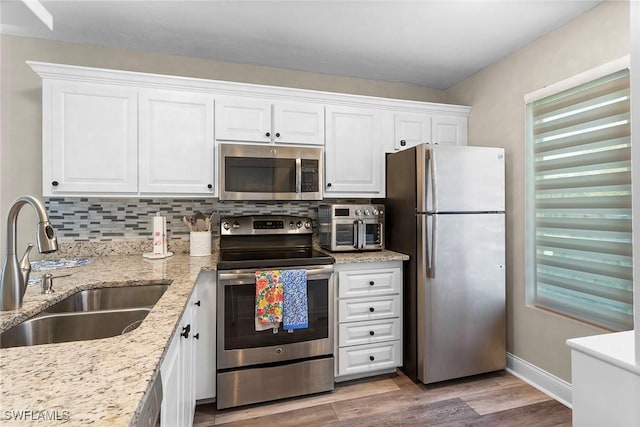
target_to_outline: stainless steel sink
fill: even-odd
[[[134,308],[151,307],[157,302],[170,285],[164,284],[152,285],[114,287],[100,288],[80,291],[73,294],[44,310],[47,313],[78,312],[83,312],[99,310],[108,310]]]
[[[109,337],[124,334],[138,327],[169,286],[168,284],[112,287],[85,290],[74,293],[36,315],[5,331],[0,334],[0,348],[89,340]]]
[[[0,348],[4,348],[86,340],[105,338],[123,334],[135,329],[149,313],[150,308],[140,308],[136,309],[110,310],[88,312],[49,314],[42,314],[27,320],[15,326],[0,334]]]

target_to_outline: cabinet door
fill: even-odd
[[[216,333],[215,329],[216,315],[216,272],[204,271],[198,275],[195,292],[197,296],[194,311],[195,315],[194,322],[194,332],[198,337],[195,342],[195,400],[213,399],[216,395]]]
[[[436,144],[463,145],[467,145],[467,118],[451,116],[433,116],[431,123],[431,143]]]
[[[139,125],[140,180],[139,187],[141,193],[162,193],[214,195],[214,122],[213,99],[210,95],[176,91],[142,90],[140,94]]]
[[[77,193],[88,194],[117,192],[123,194],[137,192],[137,92],[133,88],[104,84],[95,84],[61,81],[53,81],[43,86],[43,195],[48,196]]]
[[[161,405],[161,425],[169,427],[180,425],[181,419],[180,409],[181,389],[180,336],[178,331],[172,339],[161,366],[161,375],[163,390],[163,397]]]
[[[326,110],[326,134],[325,161],[326,176],[325,193],[327,197],[345,196],[378,197],[384,197],[384,132],[383,128],[384,115],[378,111],[359,108],[328,106]]]
[[[188,334],[180,335],[180,353],[181,386],[180,384],[181,393],[179,402],[180,410],[180,417],[182,421],[179,425],[188,426],[192,425],[195,412],[195,369],[193,327],[193,316],[194,312],[193,307],[194,302],[192,297],[182,317],[180,327],[183,334],[188,327]]]
[[[216,131],[215,136],[217,140],[258,142],[271,143],[271,103],[264,100],[249,98],[231,98],[221,97],[216,99],[215,104],[215,121]]]
[[[431,117],[427,115],[403,113],[401,114],[395,114],[395,127],[394,150],[400,150],[409,148],[422,143],[426,143],[431,141]]]
[[[324,106],[320,104],[304,103],[275,103],[273,106],[273,131],[272,135],[274,143],[284,143],[314,145],[324,145]]]

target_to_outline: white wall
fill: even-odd
[[[525,302],[525,112],[524,95],[623,56],[629,54],[629,3],[611,1],[602,3],[564,26],[540,38],[534,42],[454,86],[447,91],[447,102],[472,105],[469,121],[469,143],[473,145],[505,147],[507,162],[507,301],[508,351],[522,359],[566,381],[571,382],[570,352],[565,343],[565,339],[601,333],[605,331],[581,322],[528,306]]]

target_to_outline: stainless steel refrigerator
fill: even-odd
[[[388,154],[386,160],[386,248],[411,255],[410,261],[405,263],[404,280],[404,372],[411,378],[425,384],[504,369],[506,364],[505,285],[505,161],[503,148],[447,146],[423,144],[400,152]]]

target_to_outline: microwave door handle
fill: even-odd
[[[296,193],[300,194],[302,191],[302,187],[301,189],[302,183],[302,173],[301,158],[296,158]]]

